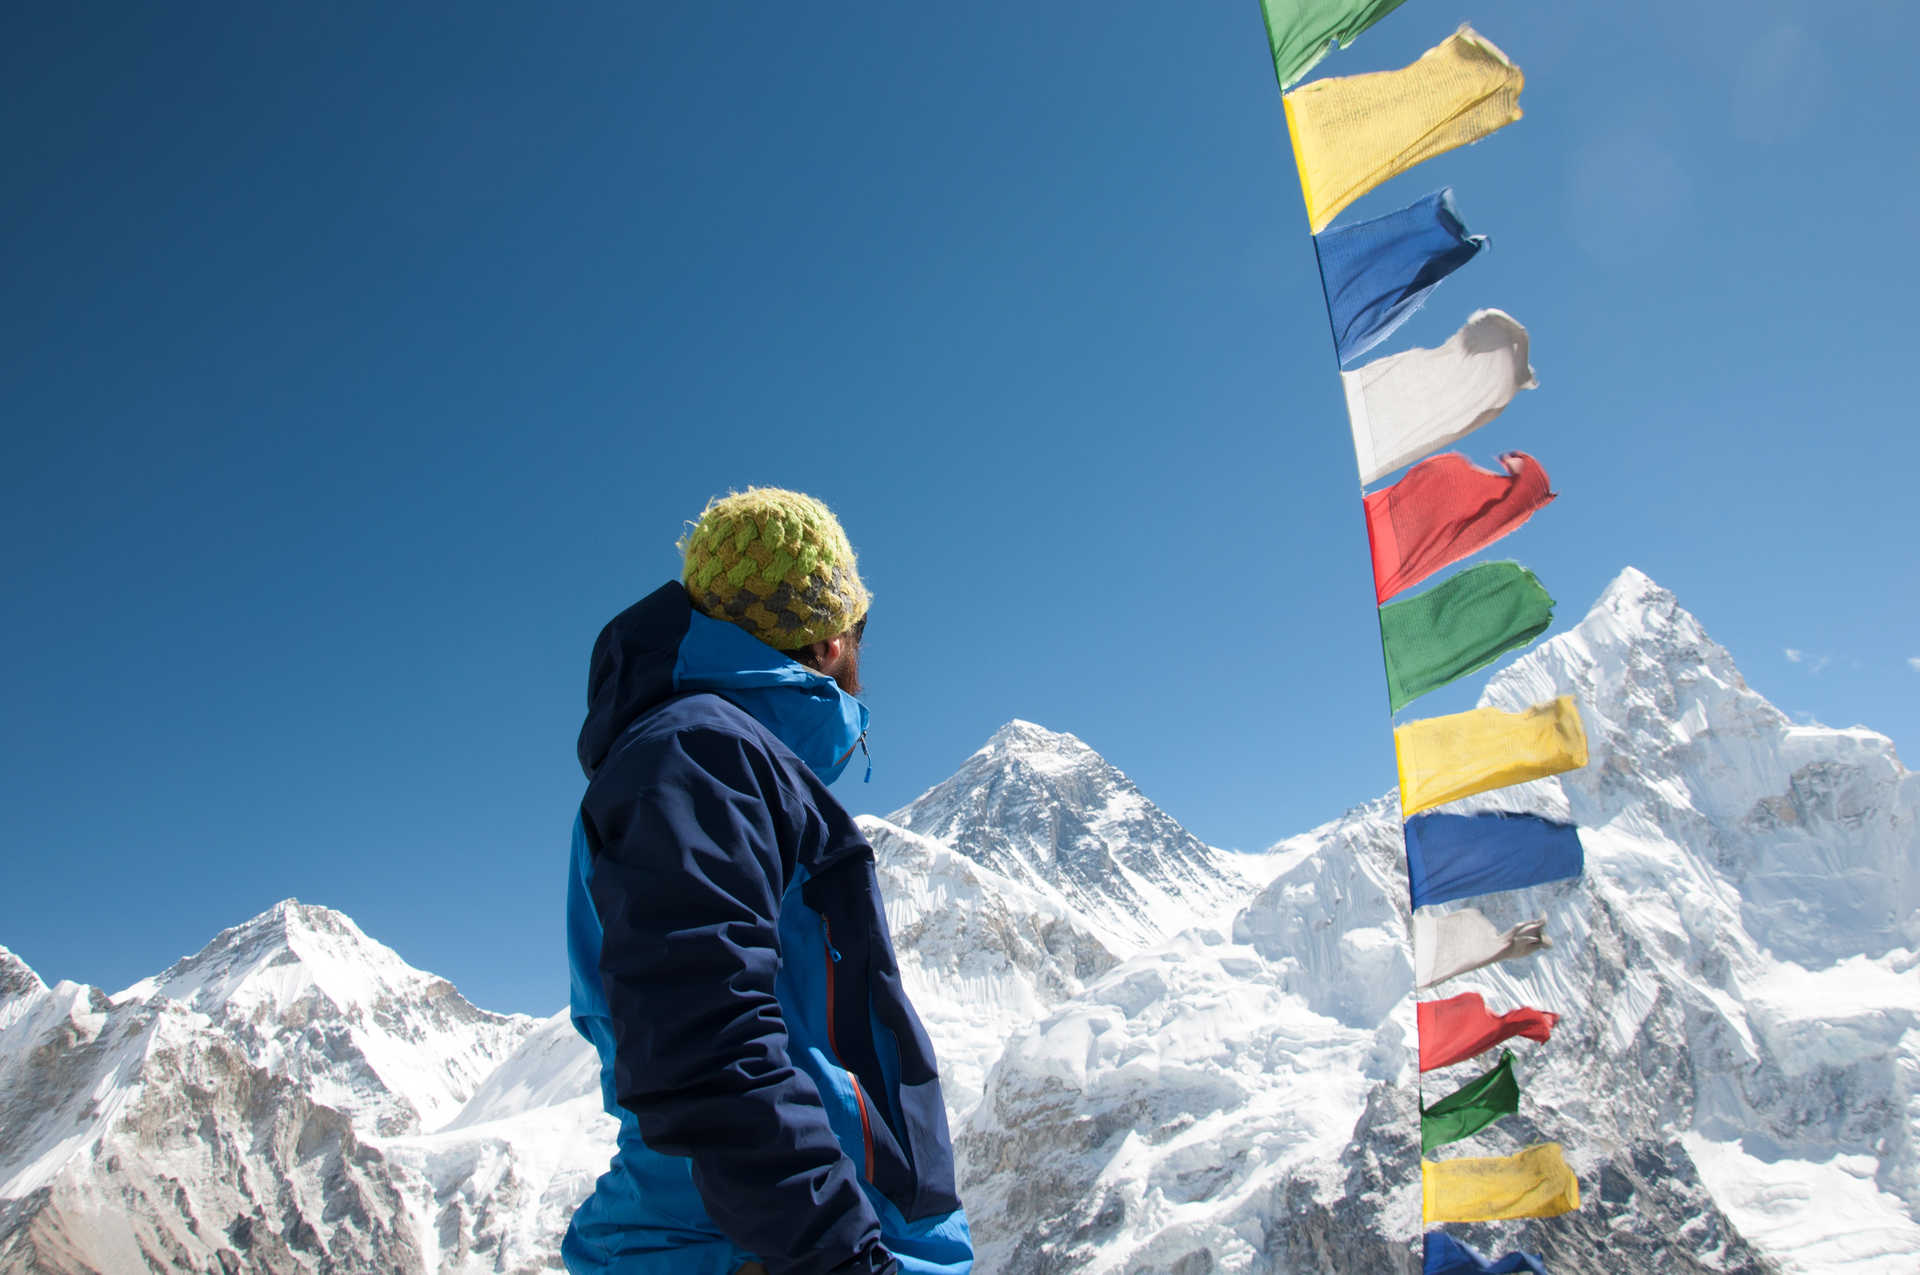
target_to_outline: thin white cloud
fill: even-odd
[[[1911,668],[1920,673],[1920,656],[1908,657],[1907,662]]]
[[[1783,653],[1788,661],[1797,664],[1808,664],[1810,673],[1817,675],[1824,671],[1833,661],[1833,656],[1809,652],[1795,648],[1784,648]]]

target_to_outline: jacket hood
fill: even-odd
[[[695,611],[681,583],[672,580],[616,616],[599,633],[590,659],[587,714],[578,738],[578,759],[590,781],[623,734],[651,709],[678,695],[702,691],[717,693],[751,715],[830,784],[839,777],[866,732],[870,715],[865,706],[841,690],[831,677],[805,667],[736,626]]]

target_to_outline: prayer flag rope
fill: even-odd
[[[1542,465],[1524,451],[1503,453],[1500,472],[1478,468],[1460,454],[1432,455],[1496,418],[1520,391],[1535,387],[1527,329],[1499,309],[1480,309],[1440,348],[1404,350],[1343,370],[1395,334],[1445,279],[1486,249],[1487,238],[1469,232],[1446,188],[1396,210],[1335,227],[1332,220],[1359,197],[1424,161],[1518,121],[1524,75],[1499,48],[1465,24],[1406,68],[1294,84],[1337,43],[1343,45],[1399,6],[1400,0],[1262,0],[1269,43],[1313,242],[1359,470],[1391,710],[1396,714],[1415,699],[1530,643],[1552,623],[1553,600],[1529,570],[1507,561],[1462,570],[1416,596],[1398,596],[1514,531],[1555,498]],[[1543,917],[1502,930],[1474,906],[1438,912],[1434,905],[1576,877],[1585,869],[1577,828],[1528,814],[1431,812],[1443,803],[1585,766],[1588,746],[1576,703],[1563,696],[1517,713],[1487,708],[1406,723],[1395,728],[1417,988],[1552,947]],[[1550,1216],[1579,1206],[1579,1187],[1557,1144],[1546,1143],[1507,1157],[1423,1161],[1424,1214],[1428,1223]],[[1418,1005],[1420,1072],[1460,1063],[1517,1036],[1546,1043],[1558,1015],[1525,1006],[1497,1016],[1472,992]],[[1520,1106],[1514,1053],[1504,1050],[1493,1069],[1422,1109],[1422,1154],[1478,1132]],[[1538,1256],[1517,1252],[1493,1262],[1438,1230],[1426,1235],[1426,1273],[1546,1271]],[[1410,464],[1414,467],[1395,485],[1369,494],[1365,487]]]

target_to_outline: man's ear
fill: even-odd
[[[817,669],[826,669],[835,665],[843,653],[845,642],[844,635],[837,635],[831,638],[813,643],[807,648],[813,660],[813,667]]]

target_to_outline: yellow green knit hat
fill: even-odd
[[[831,638],[853,627],[866,615],[872,598],[857,574],[855,553],[838,521],[824,504],[802,493],[775,488],[750,488],[712,500],[679,545],[684,554],[683,580],[694,606],[710,617],[735,623],[776,649],[789,651]]]

